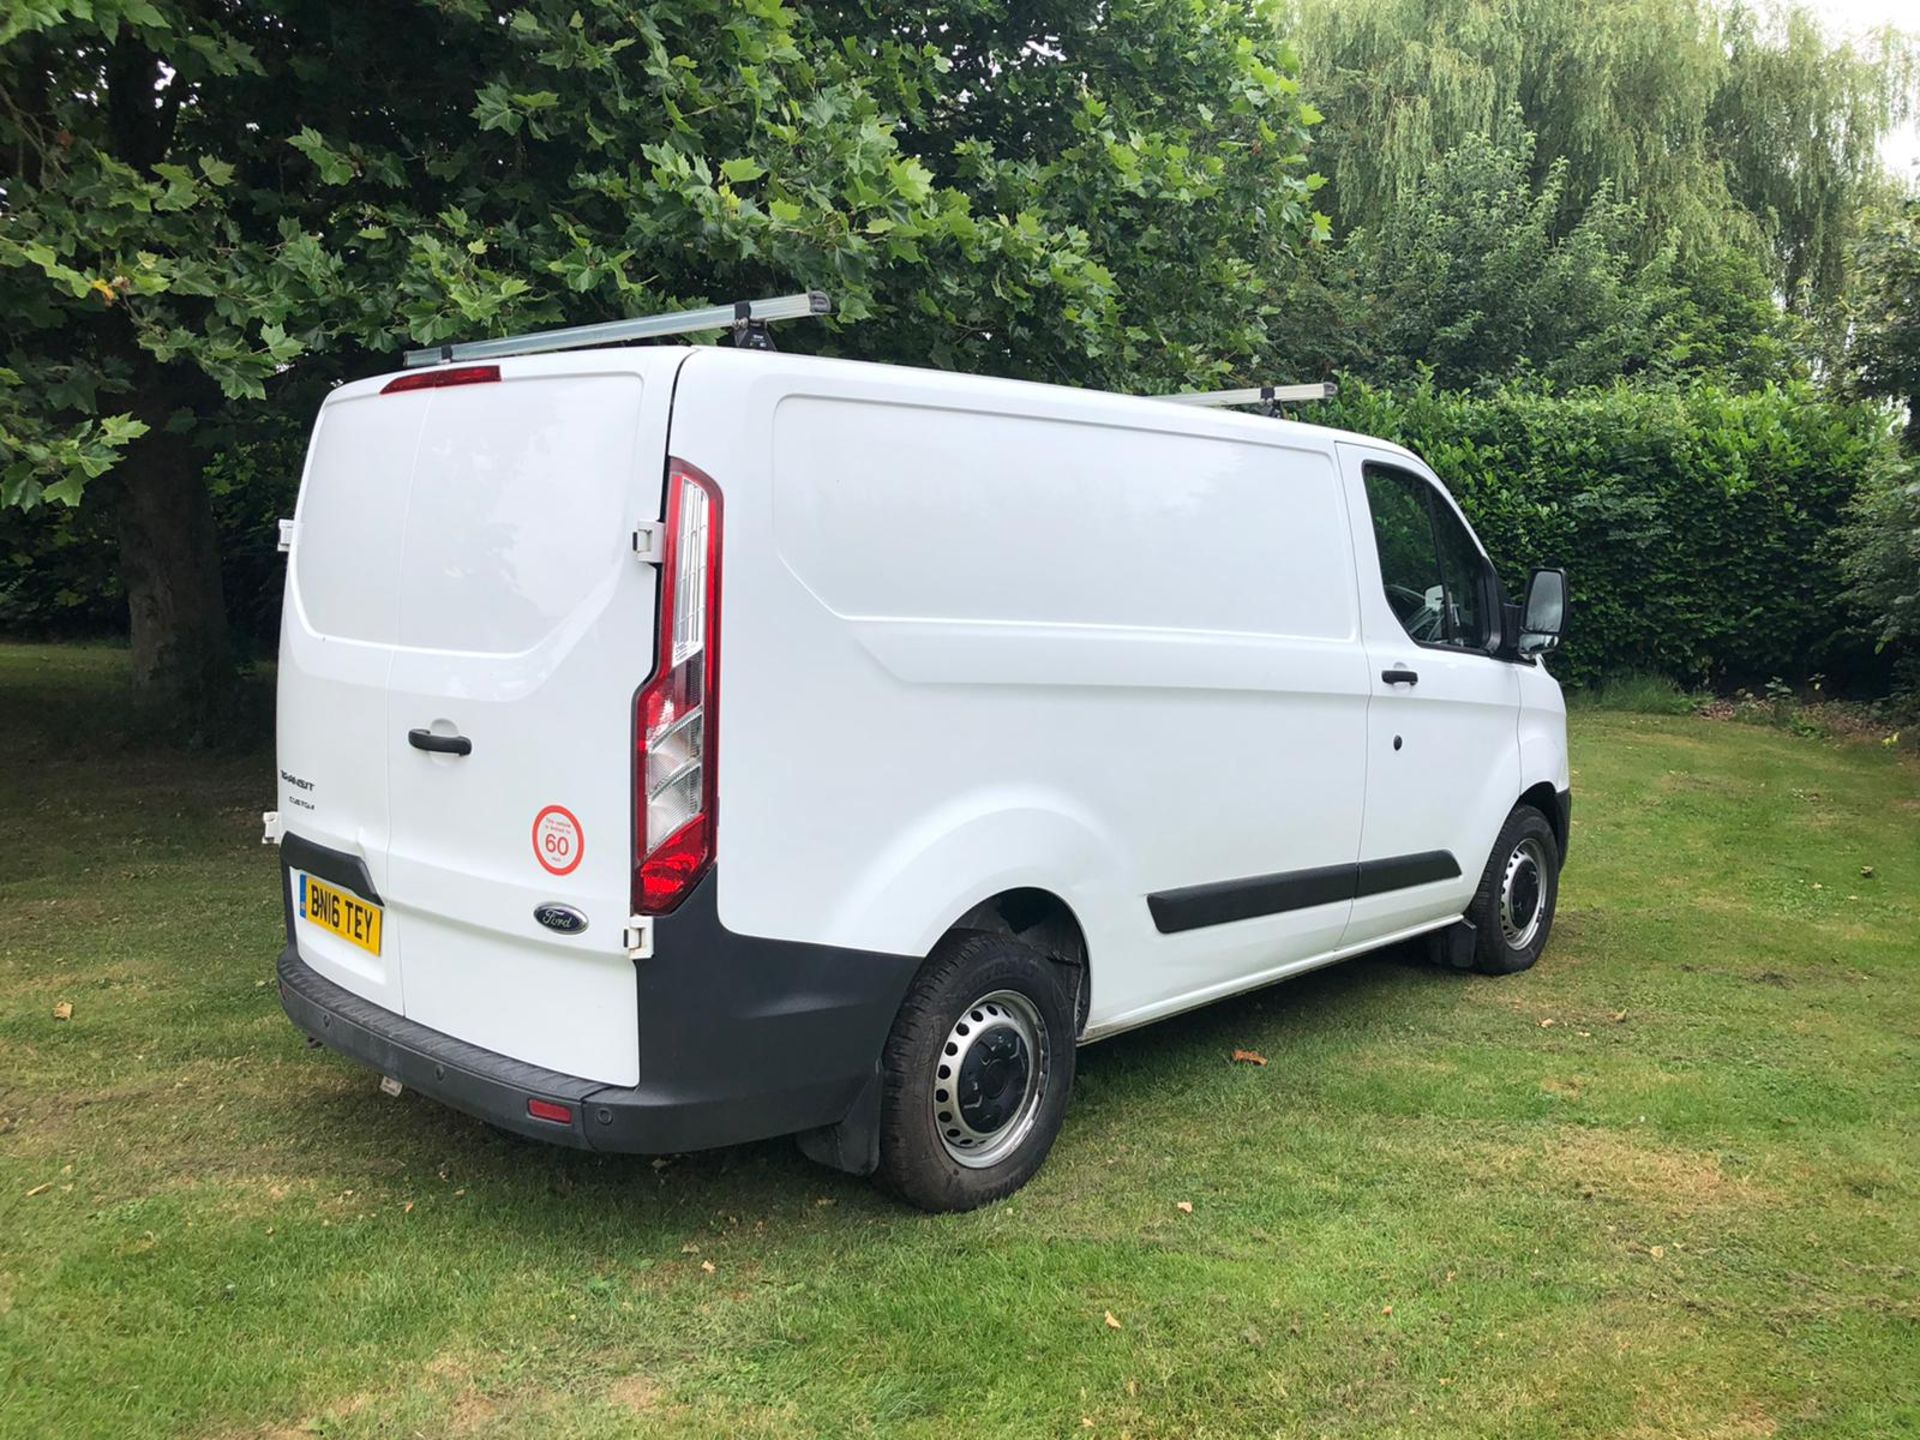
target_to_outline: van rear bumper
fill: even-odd
[[[871,1087],[886,1036],[919,961],[906,957],[734,935],[719,924],[710,874],[675,914],[655,922],[654,958],[637,961],[640,1085],[623,1088],[534,1066],[426,1027],[355,995],[317,973],[300,958],[291,929],[277,965],[282,1007],[296,1026],[319,1043],[434,1099],[520,1135],[582,1149],[647,1154],[673,1153],[751,1141],[840,1124]],[[529,1100],[567,1108],[569,1121],[535,1118]]]

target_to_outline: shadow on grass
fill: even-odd
[[[508,1205],[474,1207],[473,1218],[525,1237],[528,1208],[551,1204],[558,1229],[584,1222],[589,1230],[641,1244],[655,1228],[678,1237],[696,1218],[721,1215],[749,1220],[837,1206],[830,1214],[855,1223],[916,1216],[860,1179],[813,1164],[786,1137],[668,1157],[587,1153],[510,1134],[414,1093],[391,1102],[378,1094],[373,1073],[318,1053],[306,1057],[314,1069],[283,1068],[288,1088],[271,1106],[277,1127],[299,1138],[280,1159],[298,1164],[294,1178],[325,1186],[368,1181],[505,1198]],[[1082,1091],[1067,1116],[1062,1145],[1073,1146],[1076,1128],[1147,1095],[1194,1092],[1252,1036],[1279,1063],[1292,1042],[1333,1049],[1438,1003],[1472,980],[1430,968],[1417,945],[1399,945],[1209,1005],[1080,1050],[1078,1062]],[[560,1209],[578,1215],[584,1200],[595,1218],[583,1222],[557,1220]]]

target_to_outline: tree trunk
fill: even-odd
[[[202,474],[202,457],[187,435],[168,432],[162,416],[149,433],[131,447],[118,472],[117,526],[121,575],[129,606],[132,678],[136,705],[164,728],[187,739],[205,741],[231,726],[235,680],[210,499]]]
[[[1910,457],[1920,458],[1920,391],[1907,396],[1907,408],[1908,414],[1904,440],[1904,449]]]

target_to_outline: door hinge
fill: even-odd
[[[632,543],[635,556],[643,562],[657,565],[665,563],[666,526],[664,521],[645,521],[638,524],[633,532]]]
[[[282,829],[280,812],[276,811],[262,812],[263,830],[262,844],[267,845],[279,845],[282,839]]]
[[[650,959],[653,954],[653,917],[634,914],[630,916],[623,933],[623,942],[629,959],[635,960]]]
[[[282,553],[287,553],[291,550],[296,530],[296,520],[287,518],[278,519],[278,531],[277,552]]]

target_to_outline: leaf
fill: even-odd
[[[486,85],[478,92],[477,101],[470,114],[482,131],[499,130],[509,134],[517,134],[524,124],[524,117],[512,107],[508,93],[503,86],[495,83]]]
[[[1188,1214],[1192,1214],[1194,1209],[1192,1201],[1183,1200],[1176,1203],[1176,1208],[1182,1212]]]
[[[707,1274],[712,1274],[716,1272],[716,1265],[710,1260],[702,1260],[700,1269]]]
[[[71,1002],[62,1000],[55,1005],[52,1012],[53,1018],[58,1021],[66,1021],[72,1018],[74,1008]]]
[[[308,125],[287,142],[308,158],[318,169],[322,182],[329,185],[345,184],[354,178],[355,170],[351,160],[331,148],[317,131]]]
[[[1230,1057],[1233,1062],[1263,1067],[1269,1063],[1263,1055],[1253,1051],[1241,1049],[1235,1049]]]
[[[759,179],[767,173],[765,168],[749,157],[740,157],[724,161],[719,168],[725,179],[733,183],[747,183]]]
[[[1123,1328],[1122,1323],[1114,1314],[1111,1310],[1107,1310],[1104,1316],[1104,1323],[1107,1328],[1118,1330]]]
[[[122,445],[147,433],[150,427],[143,421],[138,420],[125,413],[103,417],[99,423],[103,437],[110,445]]]

